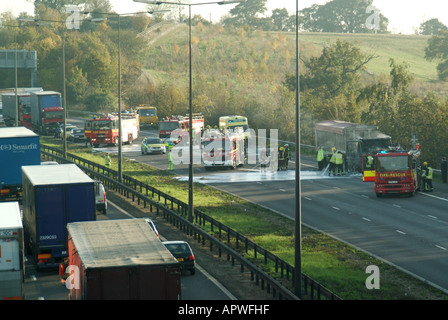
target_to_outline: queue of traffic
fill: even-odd
[[[85,262],[75,265],[76,261],[84,261],[86,256],[82,256],[79,249],[70,251],[70,243],[74,244],[77,236],[81,244],[89,239],[87,235],[79,236],[70,235],[70,226],[76,223],[93,223],[92,230],[100,231],[100,225],[104,221],[96,221],[96,211],[106,213],[107,203],[105,190],[101,183],[92,179],[75,164],[63,164],[40,162],[39,136],[27,128],[21,127],[0,128],[0,160],[7,169],[0,172],[1,187],[0,194],[4,196],[0,205],[0,283],[0,300],[9,299],[17,300],[26,298],[24,283],[25,279],[25,256],[32,261],[36,269],[51,268],[59,271],[61,278],[66,278],[66,272],[75,266],[88,273]],[[121,252],[123,261],[132,261],[132,269],[137,265],[147,269],[139,280],[147,284],[155,279],[163,279],[162,274],[174,274],[176,278],[160,284],[165,289],[169,283],[171,291],[168,296],[166,290],[155,290],[155,286],[147,286],[146,294],[142,294],[141,288],[137,288],[133,291],[123,290],[123,286],[115,286],[114,290],[107,286],[106,278],[89,286],[90,294],[86,294],[87,287],[75,286],[66,286],[70,291],[69,298],[78,299],[108,299],[112,298],[123,299],[145,299],[149,297],[156,299],[180,299],[180,271],[184,268],[194,274],[195,257],[188,245],[188,255],[185,256],[185,244],[178,243],[175,247],[172,242],[166,245],[159,240],[157,229],[152,221],[143,219],[146,230],[161,244],[153,246],[149,245],[134,252],[131,243],[125,243],[129,239],[123,234]],[[163,261],[168,261],[177,271],[173,273],[164,267],[154,257],[154,251],[164,252]],[[118,226],[131,223],[126,220],[112,220]],[[142,256],[142,250],[152,261],[137,259]],[[98,295],[101,289],[106,287],[109,295]],[[135,279],[122,278],[123,283],[134,283]],[[108,242],[100,241],[102,253]],[[96,259],[91,251],[88,259]],[[98,261],[105,258],[98,252]],[[138,232],[132,231],[133,236],[139,237]],[[112,262],[116,257],[109,256]],[[111,243],[111,248],[116,246]]]

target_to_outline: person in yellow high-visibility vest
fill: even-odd
[[[109,153],[106,153],[105,158],[105,167],[110,168],[111,164],[111,158]]]
[[[423,165],[422,170],[423,190],[423,191],[427,191],[432,192],[433,190],[432,180],[433,176],[433,170],[430,166],[429,167],[427,162],[424,162]]]
[[[173,159],[172,150],[170,149],[168,153],[169,169],[171,171],[172,171],[174,166]]]
[[[335,156],[336,174],[337,175],[342,175],[344,174],[343,167],[343,157],[342,153],[338,150],[337,149]]]
[[[322,146],[320,146],[318,147],[317,158],[318,166],[318,170],[321,171],[324,169],[325,165],[325,152]]]

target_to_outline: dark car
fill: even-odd
[[[191,248],[186,241],[164,241],[163,243],[165,246],[180,263],[182,270],[189,270],[192,276],[195,274],[195,260],[193,252]]]
[[[73,141],[73,142],[80,141],[84,142],[85,140],[84,129],[79,129],[75,128],[77,129],[72,129],[69,134],[68,140]]]

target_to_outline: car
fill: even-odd
[[[84,142],[85,140],[84,129],[75,128],[77,129],[72,129],[69,134],[68,140],[73,141],[73,142],[80,141]]]
[[[154,232],[157,238],[159,238],[159,234],[155,224],[150,218],[145,218],[145,219],[148,223],[151,228]]]
[[[194,254],[189,244],[185,241],[164,241],[162,242],[175,258],[180,262],[182,270],[189,270],[191,275],[195,275],[195,259]]]
[[[76,129],[78,129],[79,128],[75,126],[70,124],[67,124],[65,129],[65,133],[67,140],[69,137],[69,133],[70,135],[71,130]],[[62,124],[57,131],[57,134],[59,138],[63,139],[63,137],[64,125]]]
[[[163,139],[163,142],[165,146],[166,150],[171,150],[178,142],[179,144],[179,139],[170,137],[166,137],[168,138]]]
[[[161,153],[165,154],[166,152],[166,148],[164,144],[160,138],[156,137],[148,137],[143,139],[141,146],[141,153],[143,154],[156,153]]]
[[[95,201],[96,205],[95,203],[96,210],[101,212],[104,214],[108,213],[107,212],[107,202],[106,191],[103,184],[99,181],[95,179],[94,183]]]
[[[45,161],[40,163],[42,164],[40,165],[59,165],[59,163],[55,161]]]

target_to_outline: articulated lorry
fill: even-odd
[[[21,127],[5,127],[0,129],[0,162],[2,167],[0,171],[0,201],[16,200],[20,201],[22,196],[22,174],[21,167],[27,165],[40,165],[40,147],[39,136],[27,128]]]
[[[37,132],[37,133],[46,135],[53,134],[57,131],[58,125],[62,123],[64,117],[61,99],[61,95],[59,92],[51,91],[42,91],[38,92],[31,92],[31,120],[33,131]]]
[[[66,225],[71,222],[96,220],[94,181],[74,164],[59,164],[61,165],[37,166],[22,166],[23,192],[23,216],[25,235],[25,244],[37,267],[53,267],[63,263],[68,254],[67,245],[68,241]]]
[[[24,256],[23,229],[20,210],[18,201],[10,202],[0,203],[0,300],[21,300],[25,298],[24,275]]]
[[[375,154],[380,150],[387,149],[391,144],[391,137],[380,132],[377,126],[371,125],[364,125],[342,121],[334,120],[327,120],[316,123],[315,128],[315,139],[316,147],[323,147],[327,154],[332,153],[332,149],[335,148],[343,154],[345,169],[352,172],[362,172],[362,159],[363,155],[371,154]]]
[[[31,116],[30,97],[30,93],[17,93],[17,107],[16,104],[16,93],[6,93],[2,94],[3,112],[3,118],[7,127],[11,127],[15,126],[16,116],[18,117],[18,126],[23,126],[27,128],[31,129]],[[15,113],[17,108],[17,114]]]
[[[67,227],[69,235],[69,257],[67,274],[70,274],[65,285],[70,289],[69,300],[179,300],[181,296],[180,264],[157,237],[145,219],[122,219],[120,220],[105,220],[90,222],[83,222],[69,223]]]

